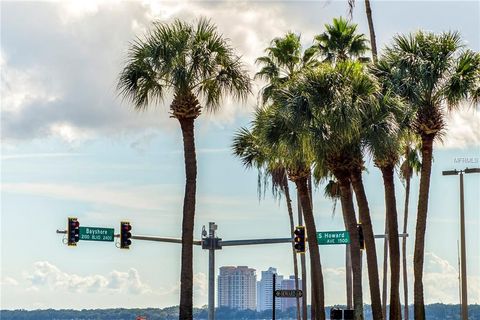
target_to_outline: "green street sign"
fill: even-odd
[[[349,244],[350,242],[350,235],[348,231],[327,231],[325,232],[317,232],[317,240],[319,245],[341,244]]]
[[[90,227],[84,227],[80,226],[79,238],[80,240],[99,241],[106,241],[113,242],[114,240],[114,228],[110,228]]]

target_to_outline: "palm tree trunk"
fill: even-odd
[[[378,320],[383,319],[381,304],[381,300],[379,284],[379,279],[377,258],[374,234],[370,214],[368,202],[364,188],[361,170],[359,169],[353,171],[351,177],[352,184],[356,197],[359,210],[359,215],[362,225],[366,250],[368,272],[371,301],[373,318]]]
[[[376,39],[374,27],[373,22],[372,13],[370,4],[370,0],[365,0],[366,15],[367,17],[369,29],[370,37],[371,48],[373,60],[375,63],[377,60],[377,52]]]
[[[300,259],[301,264],[302,284],[303,297],[302,298],[302,318],[303,320],[307,320],[308,316],[307,309],[307,294],[308,296],[307,287],[307,274],[306,267],[305,254],[301,254]],[[300,194],[298,190],[297,191],[297,201],[298,221],[299,225],[304,225],[303,222],[303,215],[302,208],[300,200]]]
[[[184,320],[188,320],[193,319],[193,241],[194,221],[196,194],[196,183],[197,169],[194,136],[194,118],[187,118],[185,119],[179,119],[182,131],[184,146],[184,155],[186,178],[186,182],[183,209],[182,236],[181,278],[180,293],[180,298],[179,319]]]
[[[356,219],[353,201],[349,176],[348,174],[336,174],[336,177],[340,185],[341,201],[344,220],[348,231],[349,231],[351,239],[350,248],[351,259],[353,275],[353,291],[354,315],[354,320],[363,320],[363,299],[362,286],[360,251],[359,236],[357,226],[357,219]]]
[[[401,320],[400,300],[399,293],[400,271],[400,255],[398,235],[398,221],[396,203],[394,181],[394,165],[386,165],[381,168],[384,183],[385,193],[386,212],[388,223],[389,253],[390,251],[390,274],[391,278],[390,291],[390,320]]]
[[[324,288],[323,277],[321,266],[320,256],[318,244],[316,236],[316,230],[307,183],[307,177],[302,177],[295,180],[295,183],[299,192],[302,209],[305,222],[308,241],[308,245],[310,253],[311,281],[311,290],[312,294],[311,299],[312,310],[316,310],[312,314],[312,319],[319,320],[325,320]]]
[[[388,258],[389,252],[388,248],[389,244],[388,239],[388,220],[386,216],[385,217],[385,221],[384,232],[385,236],[384,241],[384,251],[383,268],[382,291],[382,313],[385,319],[387,319],[387,305],[388,297],[387,299],[388,291],[388,285],[387,287],[388,281]]]
[[[407,320],[409,319],[408,298],[408,286],[407,267],[406,244],[406,236],[402,240],[402,258],[403,276],[404,298],[404,319]],[[411,177],[407,175],[406,180],[406,189],[404,209],[404,214],[403,233],[405,234],[407,233],[408,213]]]
[[[289,218],[290,225],[292,238],[293,240],[295,226],[294,222],[293,213],[289,191],[288,181],[285,174],[284,184],[283,188],[284,190],[286,201]],[[299,289],[298,272],[298,267],[297,256],[296,251],[294,247],[294,242],[292,239],[292,248],[294,268],[294,273],[295,289],[297,290]],[[297,295],[296,299],[297,311],[297,320],[300,320],[300,299]]]
[[[425,237],[427,217],[428,207],[428,201],[430,181],[431,172],[434,135],[425,135],[422,136],[422,162],[420,183],[419,196],[417,211],[417,217],[415,241],[414,252],[414,316],[415,320],[425,320],[425,311],[423,289],[423,271],[424,259]]]

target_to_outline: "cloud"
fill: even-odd
[[[15,279],[11,277],[4,277],[0,283],[1,286],[8,286],[15,287],[19,285],[18,281]]]
[[[272,33],[278,33],[284,21],[275,15],[275,10],[264,7],[259,10],[256,5],[228,3],[172,2],[67,1],[63,2],[43,2],[39,3],[11,2],[3,5],[2,26],[5,32],[2,38],[2,140],[11,142],[36,138],[59,137],[67,142],[82,141],[101,135],[112,135],[137,133],[152,129],[177,129],[177,123],[168,117],[168,98],[164,104],[139,113],[134,111],[131,105],[118,97],[116,89],[117,77],[124,63],[129,43],[150,27],[152,20],[170,21],[174,18],[184,18],[191,21],[201,16],[214,17],[219,30],[232,40],[233,45],[243,57],[248,68],[252,71],[254,59],[268,43]],[[223,121],[231,123],[237,114],[248,112],[251,108],[242,108],[240,103],[226,98],[223,107],[216,115],[206,115],[210,120],[214,118],[217,125]],[[245,104],[251,107],[255,102],[251,100]]]
[[[75,157],[85,155],[81,153],[26,153],[24,154],[14,154],[2,155],[0,158],[2,161],[7,160],[30,159],[48,158],[65,157]]]
[[[45,196],[64,200],[66,199],[90,203],[100,204],[119,207],[148,210],[157,210],[168,204],[177,203],[181,202],[181,196],[168,193],[169,188],[156,185],[138,186],[116,185],[93,185],[71,184],[33,183],[3,183],[0,187],[3,192],[26,194]]]
[[[465,107],[447,114],[446,120],[447,124],[447,131],[442,143],[437,144],[439,148],[464,148],[472,146],[480,146],[480,106],[469,108]]]
[[[2,66],[2,140],[10,142],[49,137],[58,137],[69,143],[93,139],[98,136],[112,136],[164,130],[178,130],[177,123],[168,117],[169,98],[163,104],[141,113],[135,112],[130,104],[117,96],[116,85],[118,74],[124,64],[129,43],[146,31],[154,20],[168,22],[178,18],[190,21],[203,17],[212,18],[221,33],[229,38],[252,76],[257,69],[255,59],[262,54],[272,38],[280,36],[287,31],[301,32],[304,46],[310,45],[313,35],[319,33],[330,17],[346,13],[347,6],[333,2],[312,2],[305,6],[287,2],[217,1],[213,2],[197,1],[153,1],[73,0],[52,2],[8,2],[3,5],[1,62]],[[443,148],[456,148],[480,144],[479,115],[461,111],[448,117],[449,130]],[[216,126],[232,123],[240,115],[248,115],[256,103],[255,95],[263,84],[256,81],[251,97],[244,103],[226,98],[217,114],[206,113],[201,117]],[[151,139],[151,133],[147,133],[144,141],[134,147],[142,148],[141,144]],[[379,34],[379,38],[387,38],[391,35]]]
[[[33,264],[33,271],[24,275],[30,286],[26,290],[35,291],[40,291],[44,289],[83,293],[102,293],[119,292],[137,295],[152,292],[152,289],[146,284],[141,281],[140,276],[137,270],[132,268],[125,272],[114,270],[106,276],[97,274],[82,276],[74,274],[70,274],[62,271],[59,268],[47,261],[38,261]]]

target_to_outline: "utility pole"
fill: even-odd
[[[215,230],[217,229],[217,225],[213,222],[209,222],[209,240],[210,244],[209,249],[209,274],[208,297],[208,320],[215,320],[215,248]]]
[[[464,189],[463,174],[474,173],[480,173],[480,168],[467,168],[463,170],[451,170],[443,171],[442,175],[460,175],[460,238],[461,272],[461,306],[462,320],[468,320],[467,280],[466,261],[466,252],[465,229],[465,223],[464,200]]]
[[[307,320],[308,319],[307,310],[307,295],[308,297],[307,288],[307,280],[306,263],[305,254],[301,254],[303,255],[300,255],[301,267],[301,271],[302,277],[301,275],[302,285],[303,294],[302,301],[302,318],[303,320]],[[301,205],[300,200],[299,192],[297,190],[297,200],[298,222],[299,226],[303,226],[303,213]]]

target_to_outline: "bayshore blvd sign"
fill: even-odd
[[[106,241],[113,242],[114,240],[114,228],[110,228],[90,227],[84,227],[80,226],[79,229],[79,238],[80,240],[99,241]]]
[[[317,241],[319,245],[340,244],[349,244],[350,242],[350,235],[348,231],[327,231],[325,232],[317,232]]]

